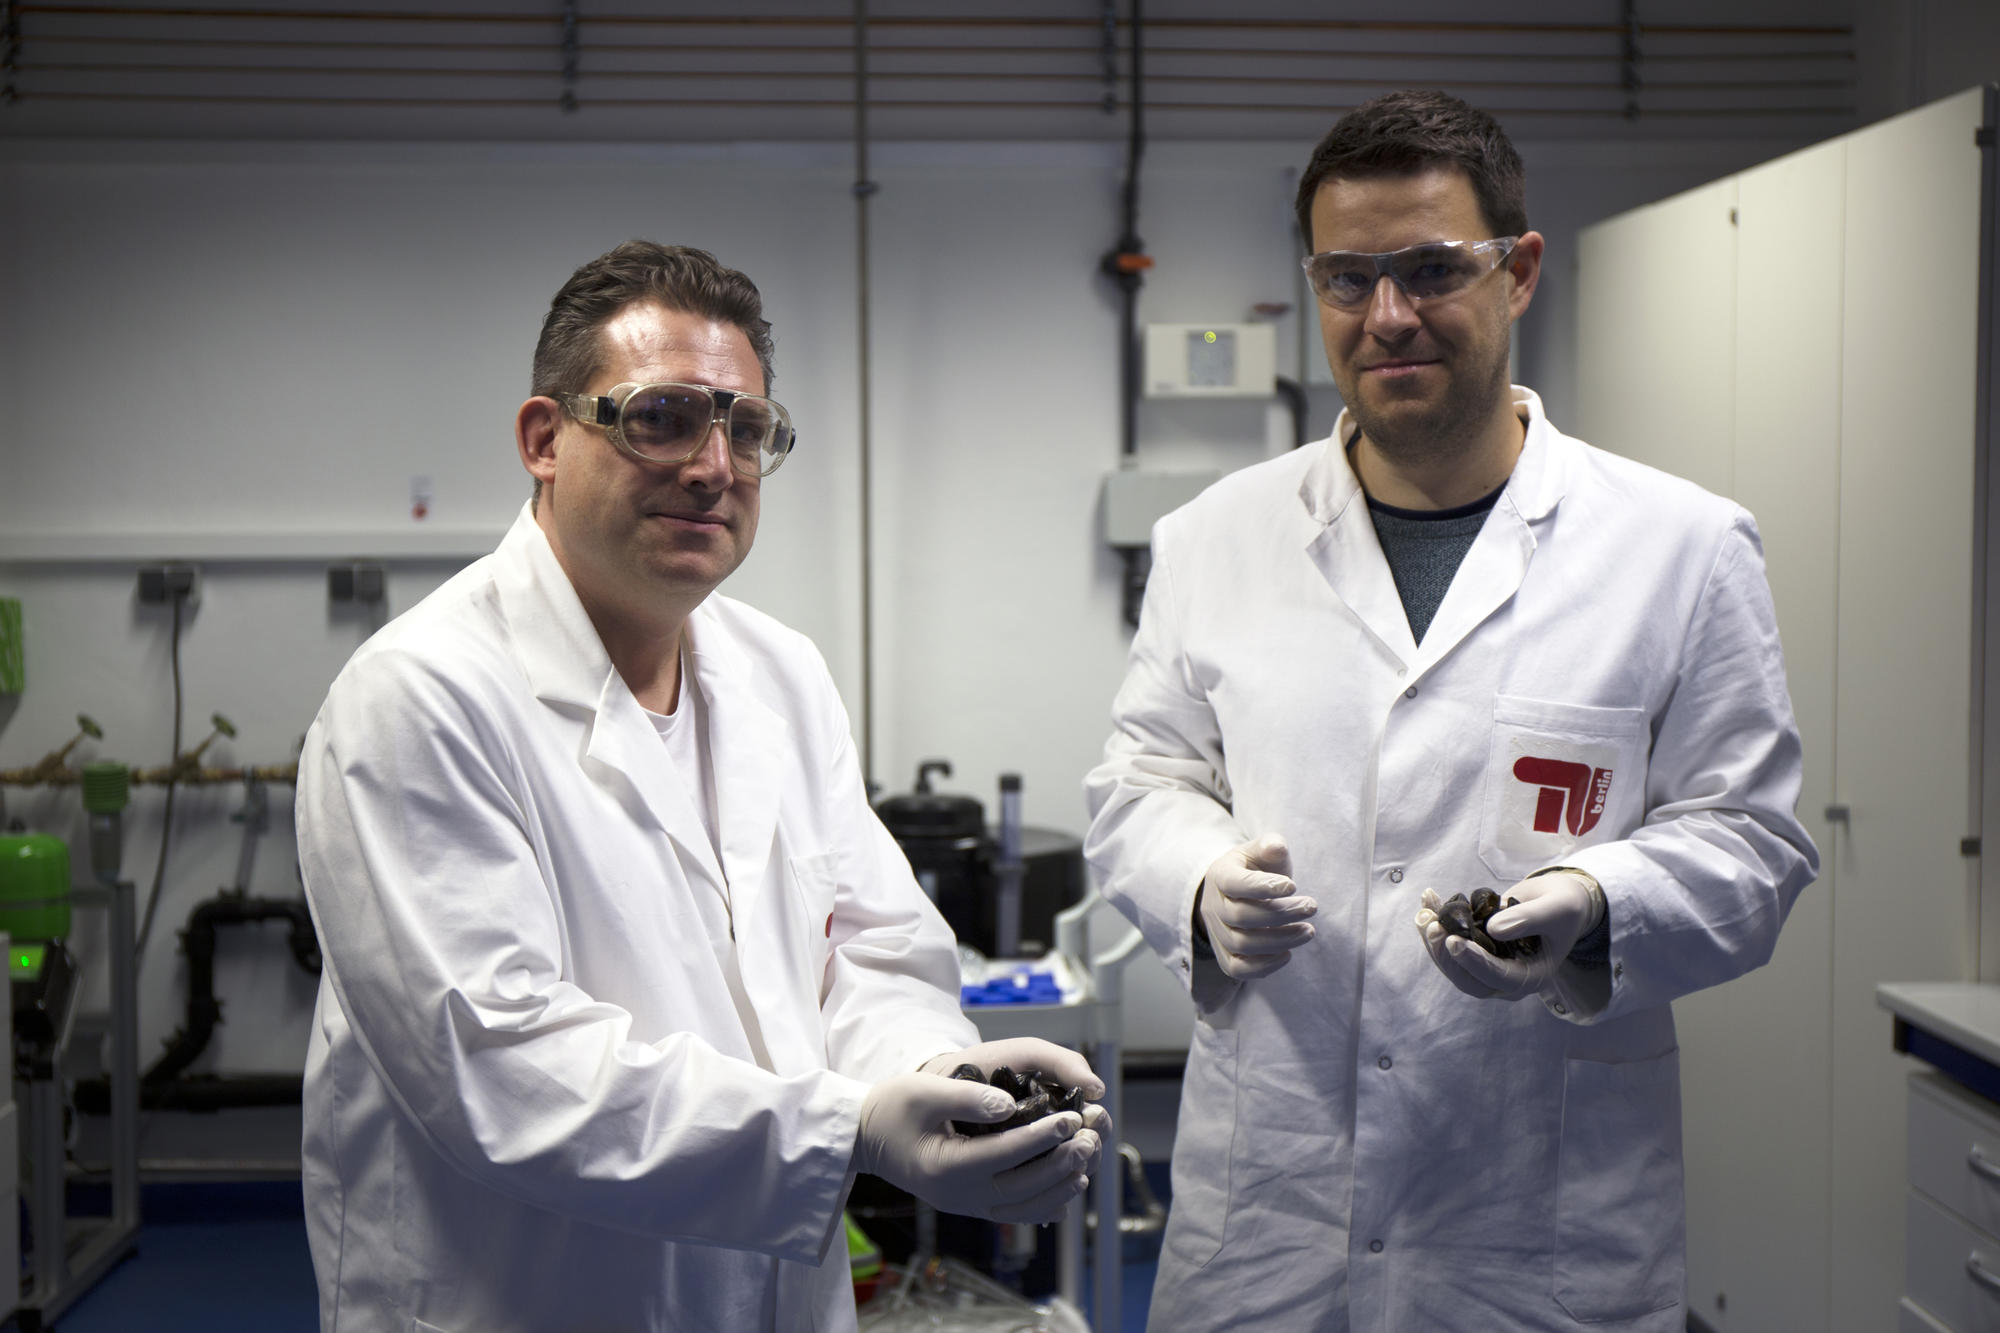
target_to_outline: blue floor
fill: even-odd
[[[174,1333],[197,1329],[209,1333],[315,1333],[318,1327],[315,1283],[305,1236],[296,1182],[257,1182],[214,1186],[166,1185],[148,1186],[141,1207],[146,1220],[136,1253],[72,1306],[51,1326],[63,1333]],[[1129,1261],[1124,1265],[1122,1333],[1143,1333],[1155,1265]],[[89,1202],[77,1201],[71,1207],[81,1214]]]

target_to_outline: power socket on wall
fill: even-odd
[[[163,605],[177,599],[186,607],[192,607],[199,599],[200,581],[198,567],[189,564],[169,562],[161,564],[139,566],[136,592],[140,603],[150,605]]]
[[[378,563],[365,561],[328,565],[327,570],[328,594],[330,601],[368,604],[379,603],[384,599],[386,577],[384,567]]]

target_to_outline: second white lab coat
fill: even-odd
[[[977,1039],[958,1009],[955,943],[866,802],[844,711],[818,653],[800,636],[734,601],[711,595],[689,619],[690,668],[708,702],[719,814],[719,863],[685,776],[615,669],[540,530],[525,510],[501,545],[365,644],[334,684],[301,758],[298,820],[303,873],[326,961],[306,1072],[304,1167],[308,1225],[326,1333],[850,1329],[855,1318],[841,1216],[866,1086]],[[731,949],[740,963],[743,1002],[733,1001],[724,965]]]
[[[1341,446],[1327,440],[1227,478],[1156,527],[1152,576],[1104,761],[1086,783],[1095,818],[1086,850],[1106,893],[1192,991],[1198,1008],[1176,1140],[1171,1214],[1153,1306],[1155,1329],[1369,1330],[1680,1330],[1685,1282],[1677,1051],[1669,1000],[1762,965],[1818,858],[1794,813],[1802,769],[1755,525],[1738,506],[1556,432],[1531,392],[1514,390],[1528,436],[1512,476],[1418,646]],[[1470,999],[1438,973],[1413,927],[1420,892],[1502,888],[1553,863],[1581,867],[1601,881],[1610,902],[1611,960],[1596,1013],[1560,1001]],[[1316,936],[1272,976],[1239,985],[1190,955],[1192,901],[1208,864],[1231,846],[1270,832],[1286,836],[1299,891],[1317,898]]]

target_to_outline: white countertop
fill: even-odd
[[[2000,1066],[2000,986],[1985,983],[1886,983],[1877,986],[1877,1004],[1910,1023],[1996,1066]]]

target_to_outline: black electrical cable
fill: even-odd
[[[1275,392],[1284,402],[1290,414],[1292,425],[1292,448],[1296,449],[1304,446],[1308,441],[1307,410],[1308,406],[1306,393],[1302,384],[1287,377],[1279,376],[1274,379]]]
[[[168,857],[178,771],[170,771],[166,787],[156,871],[135,943],[133,962],[135,977],[142,968],[147,944],[161,896]],[[179,651],[181,635],[184,594],[176,592],[172,594],[172,625],[170,649],[174,702],[171,754],[173,766],[177,769],[183,743],[183,690]]]
[[[1136,418],[1141,374],[1138,356],[1137,302],[1146,263],[1137,227],[1141,162],[1145,145],[1143,119],[1143,20],[1141,0],[1132,0],[1132,15],[1130,112],[1126,169],[1122,192],[1122,230],[1115,249],[1103,262],[1104,269],[1118,284],[1122,293],[1120,338],[1121,418],[1121,452],[1128,457],[1136,452]]]
[[[1134,253],[1143,248],[1136,234],[1139,191],[1139,172],[1145,145],[1143,118],[1144,111],[1143,78],[1143,23],[1142,0],[1132,0],[1130,128],[1128,143],[1127,172],[1124,187],[1124,206],[1125,240]]]
[[[1141,389],[1136,306],[1145,268],[1149,266],[1137,228],[1141,160],[1144,152],[1143,16],[1141,0],[1131,0],[1131,83],[1128,149],[1122,201],[1122,231],[1115,249],[1102,260],[1101,269],[1115,280],[1121,291],[1120,346],[1121,456],[1129,462],[1136,453],[1138,401]],[[1131,547],[1122,549],[1123,569],[1122,611],[1126,624],[1137,627],[1151,562],[1150,548]]]

